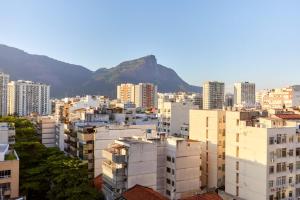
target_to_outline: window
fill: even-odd
[[[10,178],[11,176],[11,170],[3,170],[5,171],[0,171],[0,179],[6,178]]]
[[[208,139],[208,130],[206,130],[206,139]]]
[[[238,185],[239,181],[239,173],[236,173],[236,182]]]
[[[275,181],[271,180],[269,182],[269,186],[271,189],[274,185],[274,182]]]
[[[206,117],[206,127],[208,127],[209,119],[210,118]]]
[[[287,149],[286,148],[282,148],[282,152],[280,153],[282,153],[282,157],[284,157],[284,159],[287,155]]]
[[[272,195],[270,195],[269,198],[269,200],[274,200],[274,196]]]
[[[276,180],[276,186],[281,186],[286,184],[286,176],[281,176],[283,177],[278,177]]]
[[[239,187],[237,185],[236,190],[236,195],[238,198],[239,194]]]
[[[172,182],[172,186],[176,185],[175,184],[173,180]]]
[[[269,143],[270,145],[274,144],[274,137],[269,137]]]
[[[277,137],[277,144],[281,144],[281,134],[278,134]]]
[[[236,127],[237,125],[238,127],[240,122],[239,119],[237,119],[236,123]]]
[[[171,162],[171,157],[169,156],[167,156],[167,161],[170,162]]]
[[[171,171],[171,170],[168,166],[166,169],[167,173],[170,173]]]
[[[269,169],[269,174],[273,174],[274,172],[274,166],[270,166]]]
[[[299,170],[300,168],[300,161],[296,161],[296,170]]]
[[[236,157],[239,157],[239,147],[236,147]]]
[[[300,156],[300,148],[296,148],[296,156]]]
[[[171,183],[170,179],[166,179],[166,183],[169,184]]]
[[[296,184],[299,184],[300,182],[300,174],[297,174],[296,177],[296,181],[295,179]]]
[[[237,160],[236,165],[236,170],[239,170],[239,162]]]
[[[300,188],[296,188],[296,197],[300,197]]]
[[[292,197],[293,195],[292,191],[289,191],[289,197]]]
[[[175,170],[173,168],[172,170],[172,175],[176,174],[175,173]]]
[[[168,190],[166,190],[167,197],[168,196],[172,195],[170,194],[172,193]]]
[[[239,133],[237,133],[236,136],[236,142],[239,142]]]
[[[289,177],[289,184],[292,184],[293,182],[293,177]]]
[[[175,163],[175,159],[176,158],[172,157],[172,163]]]

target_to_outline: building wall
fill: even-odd
[[[152,143],[136,143],[129,146],[129,155],[127,165],[127,188],[130,188],[138,184],[148,187],[152,188],[152,189],[156,190],[157,172],[157,152],[156,145]]]
[[[10,198],[15,198],[19,197],[19,160],[7,160],[9,161],[4,161],[0,162],[0,171],[9,170],[11,170],[11,177],[7,178],[4,178],[0,179],[0,184],[10,183],[11,192],[10,194]]]
[[[225,181],[225,168],[225,154],[225,111],[219,110],[190,110],[190,139],[199,141],[201,142],[202,156],[202,171],[201,178],[202,186],[206,186],[208,188],[217,188],[225,185]]]
[[[255,85],[254,83],[244,82],[242,83],[235,83],[234,86],[234,104],[238,106],[242,106],[251,107],[255,106],[255,99],[256,101],[255,94],[256,96],[255,89]]]
[[[0,73],[0,115],[2,116],[6,116],[8,113],[7,108],[8,110],[8,89],[9,75],[2,73]]]
[[[141,125],[137,126],[112,126],[114,125],[107,127],[102,127],[96,128],[95,139],[95,149],[94,153],[95,159],[95,168],[94,166],[95,172],[95,177],[101,174],[102,172],[102,163],[104,159],[102,155],[102,150],[106,149],[108,146],[121,137],[143,136],[147,135],[146,134],[146,130],[150,128],[152,126],[145,126]]]

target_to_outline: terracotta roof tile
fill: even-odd
[[[199,195],[198,195],[182,199],[183,200],[222,200],[222,199],[218,194],[214,193],[207,193]]]
[[[122,194],[122,197],[126,199],[127,200],[142,200],[168,200],[167,198],[163,196],[159,193],[150,188],[139,185],[135,185],[135,186],[131,188]]]
[[[300,115],[298,114],[279,114],[275,115],[275,116],[282,119],[297,120],[299,119],[300,121]]]

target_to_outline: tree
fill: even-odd
[[[14,147],[17,152],[20,159],[20,193],[27,196],[28,199],[33,200],[38,200],[42,199],[51,200],[79,200],[83,199],[96,200],[100,200],[104,199],[103,194],[98,192],[92,187],[88,178],[88,166],[78,159],[69,157],[67,156],[56,148],[47,148],[38,141],[37,135],[33,124],[25,119],[11,117],[0,118],[0,122],[5,121],[11,123],[15,123],[16,131],[16,143]]]

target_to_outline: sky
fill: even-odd
[[[29,53],[44,55],[70,63],[82,65],[92,70],[102,67],[109,68],[115,66],[121,62],[151,54],[155,55],[160,64],[172,68],[187,82],[195,85],[199,85],[208,80],[216,80],[225,82],[227,90],[231,90],[234,82],[245,81],[255,82],[258,89],[287,86],[293,84],[300,84],[300,1],[296,0],[190,0],[154,0],[148,1],[132,0],[0,0],[0,43],[22,49]]]

